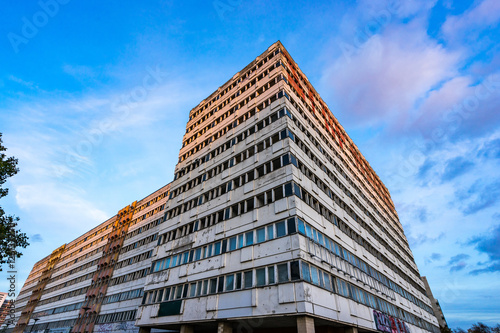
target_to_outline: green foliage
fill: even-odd
[[[476,323],[478,324],[473,324],[471,328],[469,330],[468,328],[468,333],[491,333],[491,328],[488,326],[480,322]]]
[[[500,333],[500,323],[495,326],[490,327],[484,324],[484,323],[479,322],[475,324],[474,324],[466,331],[461,328],[457,328],[452,331],[454,333]],[[441,328],[441,332],[444,333],[448,333],[442,330],[448,329],[447,328],[447,327],[445,328]]]
[[[10,264],[14,262],[16,257],[17,259],[23,254],[17,250],[20,247],[25,248],[29,245],[27,236],[19,230],[15,230],[18,224],[19,218],[15,216],[7,215],[0,205],[0,272],[2,269],[2,265],[6,263]],[[8,194],[8,188],[1,188],[8,178],[14,176],[19,170],[17,167],[18,160],[13,157],[7,157],[4,152],[7,150],[2,143],[2,135],[0,132],[0,199],[4,197]]]

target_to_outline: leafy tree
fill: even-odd
[[[492,332],[495,333],[500,333],[500,324],[495,325],[497,326],[491,328]]]
[[[0,272],[2,269],[2,265],[6,263],[9,264],[19,257],[23,254],[17,250],[18,247],[25,248],[29,245],[28,238],[25,233],[21,233],[20,230],[16,230],[17,224],[19,218],[15,216],[7,215],[0,205]],[[7,150],[2,143],[2,133],[0,133],[0,199],[4,197],[8,194],[8,188],[2,188],[2,185],[6,182],[7,178],[14,176],[19,170],[17,167],[18,160],[13,157],[7,157],[3,152]]]
[[[457,328],[453,330],[453,333],[466,333],[466,331],[461,328]]]
[[[476,323],[478,324],[473,324],[471,328],[469,330],[468,328],[468,333],[491,333],[491,328],[488,326],[480,322]]]

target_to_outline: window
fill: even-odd
[[[265,268],[261,268],[256,270],[256,277],[257,281],[256,282],[257,286],[262,286],[266,284],[266,276]]]
[[[291,218],[287,220],[288,234],[294,234],[296,233],[296,229],[295,220],[294,218]]]
[[[284,221],[276,223],[276,229],[277,237],[281,237],[286,235],[286,231],[285,222]]]
[[[337,281],[337,289],[339,294],[346,297],[349,297],[349,290],[348,290],[346,282],[340,279],[336,279]]]
[[[223,292],[224,284],[224,277],[222,276],[223,277],[219,277],[218,283],[218,287],[217,292],[219,293]]]
[[[245,246],[248,246],[253,244],[253,231],[252,231],[245,233]]]
[[[257,201],[258,207],[261,207],[265,205],[265,198],[264,194],[261,194],[257,196]]]
[[[311,226],[307,225],[306,226],[306,233],[307,237],[308,237],[312,239],[313,237],[312,230]]]
[[[201,296],[202,292],[202,288],[203,282],[201,281],[199,281],[197,285],[197,296]]]
[[[214,279],[210,279],[210,294],[213,294],[217,292],[217,280],[215,277]]]
[[[309,269],[309,265],[307,263],[303,262],[301,263],[302,271],[302,278],[306,281],[311,282],[311,277]]]
[[[301,279],[300,278],[300,274],[299,263],[298,261],[294,261],[290,263],[290,273],[291,279],[292,281]]]
[[[319,280],[318,269],[316,267],[312,266],[311,267],[311,279],[314,284],[318,285],[320,284]]]
[[[169,286],[167,289],[166,287],[164,299],[166,301],[168,301],[170,297],[170,293],[171,289]]]
[[[265,165],[261,165],[261,166],[257,168],[258,177],[261,177],[265,175],[264,166]]]
[[[269,225],[268,227],[267,225],[267,239],[270,240],[274,238],[273,233],[274,230],[273,225]]]
[[[284,196],[283,191],[283,187],[281,186],[279,187],[274,190],[275,200],[276,201],[282,199]]]
[[[175,299],[177,299],[181,298],[182,294],[182,290],[183,290],[182,286],[177,286],[176,289]]]
[[[205,295],[207,295],[208,291],[208,280],[204,280],[203,283],[203,290],[202,294]]]
[[[274,284],[275,282],[275,275],[274,266],[269,266],[268,269],[268,283],[270,284]]]
[[[236,273],[236,284],[235,289],[241,289],[242,285],[241,286],[242,278],[242,274],[240,273]]]
[[[298,219],[298,229],[299,233],[303,234],[304,235],[306,234],[305,229],[305,225],[303,221],[299,218]]]
[[[280,168],[281,167],[281,163],[280,158],[276,158],[278,159],[273,160],[272,164],[273,168],[273,170],[276,170]]]
[[[195,297],[196,293],[196,283],[191,283],[190,285],[190,289],[189,296],[191,297]]]
[[[232,274],[226,276],[226,291],[232,291],[234,288],[234,275]]]
[[[257,229],[257,243],[260,243],[265,241],[265,228],[261,228]]]
[[[252,211],[254,208],[254,198],[253,198],[246,200],[246,212]]]
[[[285,282],[289,280],[288,275],[288,266],[286,263],[284,264],[277,265],[278,275],[278,282]]]
[[[229,251],[232,251],[236,249],[237,237],[235,236],[236,237],[231,237],[229,240]]]
[[[195,260],[200,260],[201,258],[201,248],[197,248],[199,249],[196,249],[195,258]]]
[[[246,271],[248,272],[244,272],[244,288],[251,288],[253,285],[253,272],[251,271]]]
[[[300,186],[294,183],[294,194],[301,199],[302,199],[302,197],[301,188],[299,187]]]

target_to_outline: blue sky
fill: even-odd
[[[120,209],[171,181],[189,110],[276,41],[280,39],[390,190],[422,276],[426,275],[451,327],[467,327],[476,320],[492,325],[500,321],[500,172],[500,68],[499,37],[500,3],[496,0],[428,1],[404,0],[274,2],[237,0],[195,1],[110,1],[44,0],[9,2],[0,15],[0,131],[9,154],[18,157],[21,172],[7,183],[11,194],[0,202],[7,212],[21,217],[21,227],[31,238],[32,244],[18,262],[18,291],[35,261],[116,213]],[[4,271],[0,281],[0,290],[8,289]]]

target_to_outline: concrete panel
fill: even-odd
[[[280,304],[289,303],[295,302],[295,295],[294,284],[289,283],[291,284],[282,284],[278,285],[278,300]]]
[[[288,203],[287,198],[284,198],[279,200],[274,203],[275,213],[276,214],[280,213],[281,212],[286,211],[288,208]]]
[[[243,262],[251,261],[253,258],[253,246],[249,246],[251,247],[246,247],[241,249],[241,257],[240,261]]]
[[[243,291],[221,294],[218,301],[218,309],[220,310],[236,308],[245,307],[252,307],[252,294],[251,290],[243,290]]]
[[[206,311],[216,311],[218,306],[218,296],[216,295],[214,296],[209,296],[207,297],[206,306]]]

